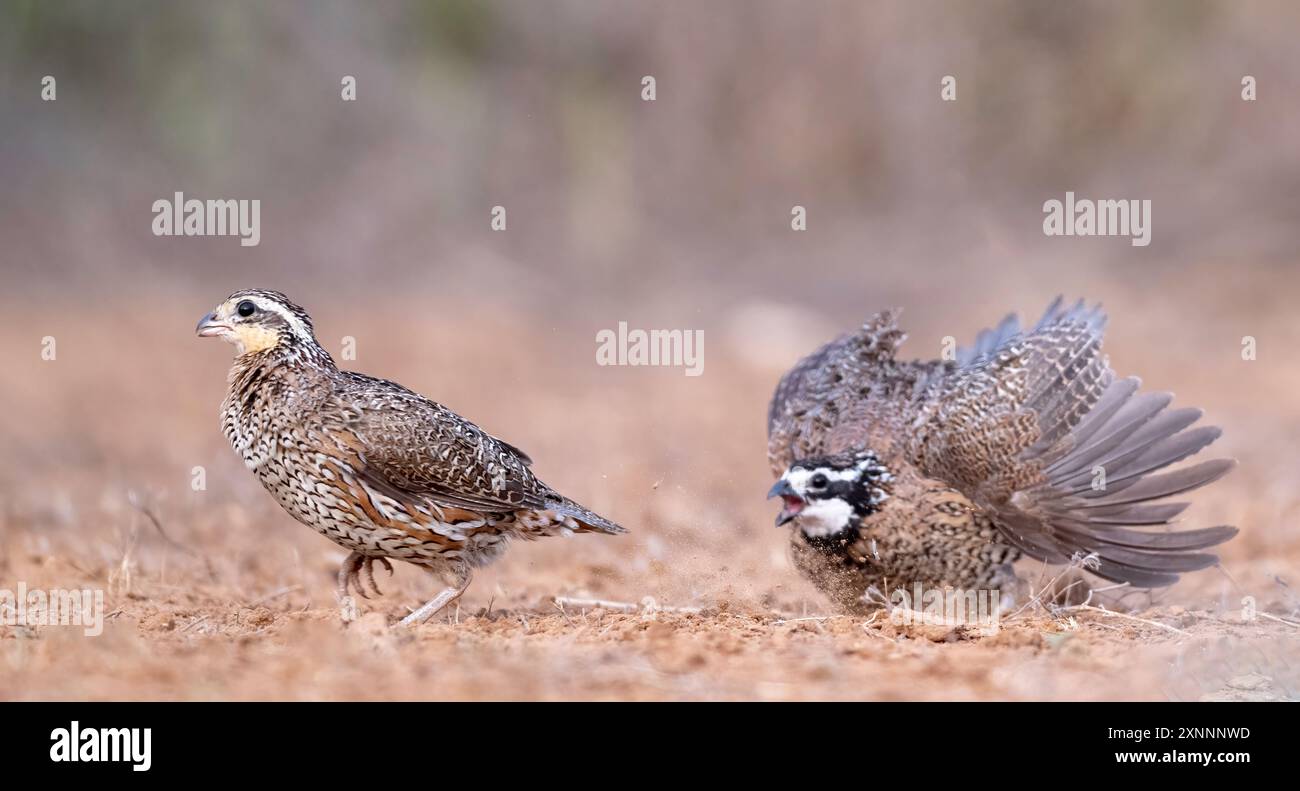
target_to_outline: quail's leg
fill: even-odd
[[[336,597],[339,603],[341,620],[346,623],[356,620],[358,616],[358,609],[355,601],[349,594],[349,584],[353,579],[358,569],[366,558],[358,552],[352,552],[343,562],[340,567],[337,578]]]
[[[426,621],[460,597],[468,587],[472,579],[472,572],[468,569],[461,569],[459,573],[459,579],[456,586],[446,588],[429,601],[400,621],[400,626],[409,626]]]
[[[341,601],[349,597],[349,586],[355,583],[359,593],[364,594],[359,585],[354,582],[359,569],[366,559],[360,552],[352,552],[342,563],[338,572],[337,579],[336,596]]]

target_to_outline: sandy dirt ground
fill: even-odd
[[[1198,524],[1236,523],[1243,533],[1223,550],[1223,568],[1204,571],[1165,591],[1096,597],[1107,608],[1053,611],[1029,601],[1004,617],[997,633],[838,615],[791,568],[766,490],[764,411],[772,386],[785,366],[840,327],[836,319],[768,305],[732,305],[703,320],[709,349],[705,376],[685,377],[679,369],[597,368],[590,328],[581,321],[484,305],[472,336],[450,312],[438,315],[363,302],[310,305],[327,349],[344,336],[357,337],[357,370],[393,378],[450,406],[530,453],[547,483],[632,529],[623,537],[585,536],[515,544],[504,560],[479,574],[457,609],[410,631],[388,626],[437,590],[436,582],[413,566],[377,576],[385,596],[362,603],[359,621],[341,623],[331,591],[342,550],[284,515],[226,447],[216,421],[231,349],[192,337],[190,327],[222,294],[151,297],[136,311],[113,305],[8,304],[0,345],[9,373],[0,394],[7,424],[0,473],[0,589],[88,588],[105,591],[104,633],[90,638],[80,628],[0,626],[0,699],[571,700],[1295,699],[1299,693],[1300,498],[1295,497],[1299,373],[1275,357],[1300,342],[1291,318],[1261,302],[1259,283],[1225,284],[1217,314],[1190,321],[1176,310],[1180,286],[1171,283],[1159,305],[1112,301],[1111,357],[1119,373],[1141,373],[1150,387],[1179,390],[1178,405],[1200,405],[1226,432],[1216,450],[1241,459],[1241,469],[1199,496],[1185,518]],[[909,354],[933,357],[928,338],[967,337],[1009,308],[1035,309],[1051,294],[1032,294],[996,307],[972,306],[960,315],[908,305]],[[1240,360],[1241,335],[1260,336],[1261,360]],[[58,338],[56,361],[39,357],[44,335]],[[1057,573],[1029,564],[1022,573],[1041,582]],[[1186,341],[1166,344],[1171,326]]]

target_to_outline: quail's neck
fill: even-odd
[[[331,356],[314,339],[309,342],[294,339],[281,341],[274,346],[261,350],[237,355],[233,362],[229,379],[232,384],[249,376],[254,372],[283,367],[295,367],[312,368],[325,372],[337,372],[337,367]]]

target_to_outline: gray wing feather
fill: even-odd
[[[955,485],[991,511],[1006,539],[1029,555],[1050,562],[1063,562],[1080,553],[1095,554],[1099,562],[1094,571],[1103,578],[1149,588],[1172,584],[1180,573],[1216,564],[1214,554],[1195,552],[1229,540],[1238,531],[1230,525],[1183,531],[1153,531],[1134,528],[1169,524],[1188,504],[1157,501],[1212,483],[1235,466],[1232,460],[1218,459],[1171,471],[1161,471],[1199,452],[1221,436],[1218,427],[1192,427],[1202,414],[1196,409],[1169,409],[1171,393],[1137,393],[1141,382],[1135,378],[1116,380],[1101,349],[1106,318],[1099,306],[1088,307],[1081,301],[1067,308],[1058,297],[1031,331],[1019,335],[1014,316],[981,333],[975,344],[958,357],[960,365],[950,384],[950,403],[934,405],[921,413],[924,443],[915,453],[921,471]]]

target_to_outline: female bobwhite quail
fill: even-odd
[[[502,555],[509,539],[584,532],[619,534],[626,530],[554,491],[532,474],[528,456],[444,407],[392,382],[341,370],[315,339],[311,317],[279,292],[248,289],[234,293],[198,323],[197,335],[222,337],[238,349],[221,413],[223,431],[249,468],[289,514],[352,552],[339,570],[338,593],[346,615],[352,608],[349,585],[366,598],[361,573],[376,593],[372,565],[377,560],[391,572],[390,557],[451,576],[456,582],[401,621],[406,625],[427,619],[465,592],[473,571]]]
[[[1238,532],[1227,526],[1181,531],[1137,529],[1171,522],[1188,504],[1154,502],[1208,484],[1225,474],[1236,462],[1221,459],[1154,474],[1206,447],[1221,434],[1217,427],[1188,428],[1202,415],[1199,409],[1167,409],[1171,393],[1137,394],[1138,378],[1116,379],[1101,349],[1105,317],[1099,308],[1063,308],[1059,297],[1035,326],[1023,333],[1014,314],[948,361],[897,361],[894,354],[904,339],[892,313],[878,314],[856,333],[839,338],[803,360],[780,380],[769,410],[769,458],[777,482],[768,495],[785,501],[776,524],[793,523],[792,549],[795,565],[841,606],[860,610],[867,590],[910,590],[916,585],[1014,593],[1015,577],[1009,566],[1021,553],[1052,564],[1085,558],[1085,567],[1102,578],[1139,587],[1161,587],[1177,581],[1179,573],[1215,565],[1217,557],[1200,551],[1226,541]]]

